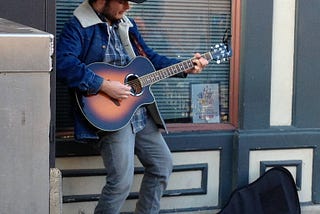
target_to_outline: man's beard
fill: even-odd
[[[105,4],[103,12],[103,14],[106,18],[106,19],[112,23],[115,23],[119,21],[119,19],[118,19],[114,16],[111,14],[107,12],[110,11],[109,1],[106,1]]]

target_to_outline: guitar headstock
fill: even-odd
[[[222,42],[214,45],[214,47],[212,47],[210,52],[212,56],[212,59],[218,64],[219,64],[224,61],[226,61],[232,56],[232,52],[230,42],[231,35],[230,33],[230,29],[227,28],[224,33],[222,40]]]
[[[230,48],[228,43],[226,43],[222,42],[222,43],[215,44],[212,48],[211,46],[211,50],[210,52],[212,56],[212,60],[219,64],[222,62],[226,61],[232,56],[232,52],[231,48]]]

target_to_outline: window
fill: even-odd
[[[199,0],[195,1],[171,0],[149,0],[141,4],[131,4],[131,9],[127,16],[134,17],[139,29],[148,45],[159,53],[171,57],[176,57],[185,60],[191,58],[195,52],[204,53],[209,51],[214,44],[221,42],[226,30],[231,28],[231,0]],[[220,106],[219,111],[220,116],[219,123],[229,123],[229,110],[230,112],[229,97],[230,67],[229,62],[218,64],[210,63],[201,74],[193,75],[189,75],[187,79],[175,78],[168,78],[157,83],[152,86],[152,91],[156,99],[162,115],[167,123],[193,123],[192,118],[193,114],[191,89],[194,84],[210,84],[214,83],[219,85],[219,102]],[[65,109],[69,109],[69,101],[66,97],[67,90],[57,82],[57,130],[65,130],[72,126],[71,113]],[[57,16],[57,38],[64,24],[72,14],[72,12],[83,0],[56,0]]]
[[[195,52],[205,53],[209,51],[214,44],[221,42],[226,30],[231,28],[231,2],[228,0],[211,1],[205,0],[192,1],[174,0],[167,1],[149,0],[141,4],[132,4],[132,8],[127,15],[134,17],[147,44],[159,53],[171,57],[179,58],[182,60],[186,60],[192,57]],[[167,122],[192,122],[193,109],[191,91],[192,84],[207,83],[219,83],[220,105],[220,114],[221,122],[228,122],[229,114],[229,74],[230,68],[229,63],[215,64],[211,63],[200,75],[190,75],[185,79],[170,78],[157,83],[152,86],[152,90],[156,99],[162,115]]]

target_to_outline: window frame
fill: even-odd
[[[231,32],[232,36],[231,38],[232,56],[230,59],[230,67],[229,90],[229,121],[225,123],[207,123],[209,124],[201,123],[166,123],[167,128],[170,133],[178,132],[199,131],[205,131],[228,130],[233,130],[238,128],[239,102],[239,79],[240,59],[239,55],[240,51],[240,41],[241,7],[241,0],[235,1],[231,0]],[[61,129],[56,133],[58,138],[69,138],[74,135],[72,135],[73,127],[65,127]]]
[[[231,32],[232,36],[231,38],[232,56],[230,59],[230,68],[229,91],[229,123],[214,123],[210,124],[200,123],[199,124],[193,123],[166,123],[169,133],[181,132],[186,131],[213,131],[234,130],[239,127],[238,120],[239,122],[239,84],[240,76],[239,72],[240,68],[240,45],[241,37],[240,39],[241,21],[241,0],[235,1],[231,0]]]

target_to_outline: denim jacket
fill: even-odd
[[[74,12],[73,16],[65,25],[63,30],[59,36],[57,43],[56,56],[56,61],[57,79],[64,82],[72,90],[76,89],[91,94],[96,94],[100,89],[103,79],[91,70],[87,68],[87,65],[96,62],[103,62],[108,39],[107,27],[106,23],[102,22],[90,5],[88,1],[84,1]],[[147,46],[138,30],[137,26],[133,19],[124,16],[119,25],[119,34],[122,42],[129,56],[133,58],[138,54],[138,50],[136,46],[132,44],[129,38],[129,32],[136,38],[139,43],[156,70],[167,67],[178,62],[176,59],[170,59],[157,53]],[[98,139],[97,132],[98,130],[91,125],[84,117],[77,106],[75,104],[74,113],[74,123],[75,137],[77,140],[94,139]],[[156,102],[147,106],[148,111],[158,126],[165,129],[165,124],[159,113]],[[175,76],[182,77],[187,77],[183,72]]]

